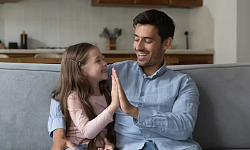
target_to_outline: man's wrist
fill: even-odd
[[[54,130],[53,133],[53,141],[61,140],[62,139],[66,139],[65,130],[61,128]]]
[[[138,107],[132,106],[131,111],[128,112],[128,115],[133,117],[134,119],[138,120],[138,117],[139,111]]]

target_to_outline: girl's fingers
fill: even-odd
[[[117,85],[114,75],[112,75],[112,90],[115,89],[113,90],[117,90]]]
[[[112,81],[112,86],[113,86],[115,82],[115,78],[114,78],[113,74],[111,75]]]
[[[112,73],[116,79],[118,77],[116,72],[115,68],[112,68]]]
[[[121,86],[120,81],[115,69],[113,67],[112,69],[112,73],[115,79],[116,83],[118,87],[118,89],[122,89]]]
[[[112,85],[111,94],[113,92],[115,84],[114,81],[115,83],[114,78],[114,77],[115,76],[111,75],[112,81]]]
[[[114,76],[115,81],[114,79],[115,83],[116,81],[116,76],[115,75],[116,73],[114,68],[112,68],[112,76]],[[114,78],[112,78],[112,79],[113,79]]]
[[[124,96],[124,92],[120,83],[120,81],[116,71],[113,67],[112,70],[112,74],[114,78],[116,83],[115,83],[118,94],[119,100],[121,101],[122,100]]]

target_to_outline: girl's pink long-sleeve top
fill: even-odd
[[[75,92],[74,92],[69,95],[67,102],[68,102],[68,108],[70,116],[72,120],[70,126],[67,130],[67,131],[66,135],[68,140],[69,140],[75,144],[88,144],[89,140],[95,138],[99,132],[102,139],[98,139],[98,143],[103,143],[103,138],[105,138],[107,133],[107,129],[105,128],[109,123],[113,121],[113,114],[110,114],[107,109],[107,105],[106,101],[105,96],[92,96],[89,98],[89,102],[90,102],[94,110],[94,112],[98,115],[93,120],[89,120],[81,103],[80,102],[79,98]]]

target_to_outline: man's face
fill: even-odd
[[[137,24],[135,28],[134,41],[134,47],[137,57],[137,61],[139,65],[140,66],[144,68],[146,67],[155,68],[157,69],[162,65],[164,56],[165,48],[161,43],[161,38],[158,33],[158,29],[156,29],[153,25],[145,24],[147,25]]]

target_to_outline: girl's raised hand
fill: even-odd
[[[111,96],[111,103],[107,108],[110,113],[113,114],[117,109],[118,108],[120,107],[120,104],[118,92],[118,88],[117,83],[113,74],[111,75],[112,79],[112,83]],[[114,68],[111,69],[114,70]]]
[[[126,96],[125,92],[124,92],[120,83],[120,81],[115,69],[113,67],[112,72],[112,81],[114,77],[117,88],[119,97],[120,105],[121,110],[125,113],[131,116],[136,119],[138,119],[138,108],[133,106],[134,105],[131,105]]]
[[[112,83],[111,98],[112,100],[111,105],[112,103],[118,108],[120,105],[118,91],[118,86],[115,78],[113,74],[111,75],[112,79]],[[112,70],[114,69],[113,67]]]

